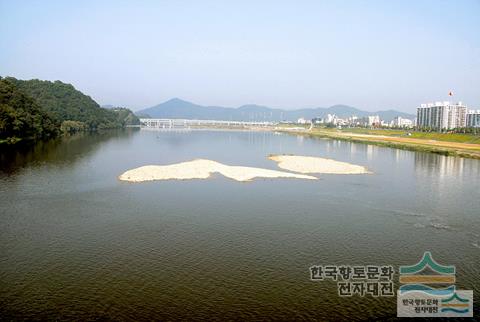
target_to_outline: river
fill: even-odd
[[[318,139],[268,132],[217,131],[163,132],[133,130],[73,137],[16,149],[0,147],[0,312],[3,319],[147,320],[152,319],[257,319],[383,320],[396,318],[396,297],[338,296],[336,281],[310,281],[310,266],[316,265],[393,265],[397,270],[393,279],[398,287],[398,265],[412,265],[419,261],[425,251],[430,251],[438,263],[456,266],[456,284],[458,289],[474,290],[475,298],[480,290],[480,161],[327,139]],[[163,181],[140,183],[121,182],[116,178],[126,170],[149,164],[167,164],[203,158],[228,164],[278,169],[276,163],[267,159],[268,154],[292,154],[324,157],[366,166],[374,174],[360,175],[319,175],[319,180],[263,179],[242,183],[217,175],[205,180]]]

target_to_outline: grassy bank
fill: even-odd
[[[407,150],[427,152],[450,156],[456,156],[470,158],[480,159],[480,136],[465,134],[452,134],[434,133],[412,132],[409,136],[406,131],[398,130],[374,130],[357,128],[349,129],[341,129],[317,128],[301,130],[297,129],[293,130],[286,127],[284,128],[276,128],[282,132],[293,133],[313,137],[322,137],[375,145]]]
[[[425,132],[421,132],[405,130],[376,129],[356,128],[345,128],[345,129],[338,130],[344,133],[353,133],[373,135],[379,135],[395,137],[415,138],[418,139],[432,140],[448,142],[456,142],[465,143],[480,144],[480,134],[476,135],[472,134],[452,133]],[[323,130],[337,131],[337,129],[326,129]]]

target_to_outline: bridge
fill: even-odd
[[[211,120],[179,119],[163,119],[145,118],[141,118],[140,121],[143,128],[162,129],[188,129],[191,127],[213,127],[217,126],[226,127],[234,127],[265,126],[270,126],[276,124],[272,122],[258,122],[236,121]]]

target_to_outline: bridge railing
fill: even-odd
[[[244,121],[237,121],[215,120],[208,120],[186,119],[167,119],[141,118],[140,121],[142,125],[146,127],[159,128],[174,128],[194,126],[214,126],[218,125],[227,126],[268,126],[276,124],[272,122]]]

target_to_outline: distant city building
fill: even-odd
[[[413,127],[414,123],[415,122],[409,119],[403,118],[399,116],[398,116],[393,119],[392,124],[393,127]]]
[[[374,115],[372,116],[368,116],[368,126],[372,126],[379,125],[381,124],[380,119],[378,115]]]
[[[325,123],[334,123],[334,118],[335,120],[336,116],[335,114],[331,115],[332,114],[327,114],[327,116],[325,120]]]
[[[392,124],[386,121],[382,120],[381,119],[380,124],[382,127],[390,127],[391,125]]]
[[[357,122],[358,118],[358,117],[354,115],[350,117],[347,119],[348,122],[353,125],[354,124]]]
[[[304,118],[299,118],[297,121],[298,124],[309,124],[311,121]]]
[[[341,118],[337,118],[334,120],[334,124],[338,126],[342,125],[346,125],[348,124],[347,120]]]
[[[417,108],[417,127],[427,127],[439,130],[459,128],[466,127],[466,123],[467,107],[460,102],[454,104],[446,101],[444,102],[439,102],[424,104]]]
[[[334,114],[328,114],[323,118],[312,118],[311,123],[318,124],[329,124],[334,125],[338,127],[343,126],[348,126],[353,127],[357,126],[370,127],[375,127],[382,126],[389,127],[393,124],[380,119],[379,115],[373,115],[359,118],[355,115],[348,117],[344,118],[340,118]],[[406,119],[401,119],[400,123],[405,127],[412,126],[414,121]],[[299,118],[298,123],[302,122]]]
[[[324,120],[323,118],[323,123],[327,124],[340,125],[344,125],[348,124],[348,121],[338,117],[334,114],[327,114],[327,116]]]
[[[475,128],[480,127],[480,110],[475,110],[477,111],[471,110],[469,110],[466,115],[466,127],[473,127]]]

